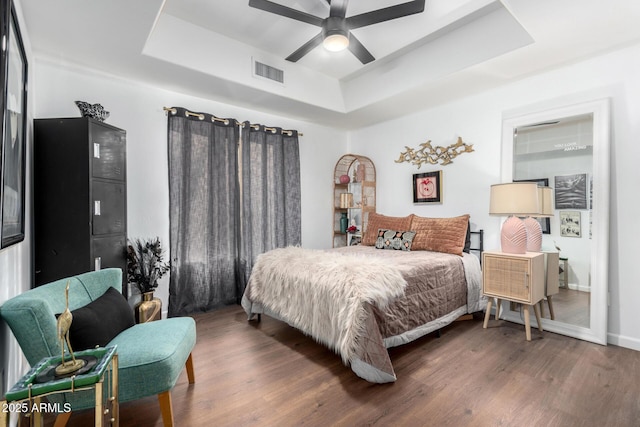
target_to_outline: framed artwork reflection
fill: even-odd
[[[442,171],[436,171],[434,172],[428,172],[413,175],[413,203],[442,203]]]
[[[587,174],[572,174],[574,175],[556,176],[555,179],[555,209],[587,209]]]
[[[549,187],[549,178],[540,178],[538,179],[533,179],[515,180],[512,182],[533,182],[537,183],[538,187]],[[550,218],[535,218],[539,223],[541,227],[543,234],[550,234]]]
[[[27,102],[27,61],[15,10],[11,0],[0,0],[0,39],[4,41],[6,48],[0,53],[0,82],[1,86],[0,107],[0,134],[2,138],[1,148],[0,185],[1,247],[3,248],[24,240],[25,222],[25,146]]]
[[[582,237],[581,232],[581,211],[560,211],[560,235],[563,237],[575,237],[579,238]]]

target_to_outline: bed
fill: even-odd
[[[262,313],[285,322],[336,351],[357,376],[374,383],[394,382],[396,377],[387,349],[413,341],[447,325],[464,315],[482,310],[487,303],[482,294],[482,279],[479,257],[469,252],[482,249],[482,231],[476,232],[478,244],[471,249],[468,215],[452,218],[425,218],[412,215],[405,217],[390,217],[371,213],[368,230],[360,245],[324,250],[305,249],[298,247],[279,248],[259,255],[242,299],[242,305],[250,320],[259,319]]]

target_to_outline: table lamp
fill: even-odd
[[[509,216],[509,218],[503,223],[501,233],[501,248],[502,252],[515,254],[524,254],[527,250],[527,230],[525,224],[518,216],[524,217],[539,214],[538,189],[537,183],[531,182],[517,182],[492,185],[490,193],[490,215]]]
[[[526,250],[532,252],[540,252],[542,245],[542,230],[540,224],[535,218],[545,218],[553,216],[553,191],[551,187],[538,187],[538,200],[540,212],[538,214],[532,215],[523,220],[527,231],[527,246]]]

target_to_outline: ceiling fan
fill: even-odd
[[[330,13],[328,18],[322,18],[266,0],[249,0],[249,6],[289,18],[321,27],[322,31],[290,55],[286,59],[294,63],[320,44],[324,45],[327,50],[338,51],[347,48],[365,65],[375,59],[372,55],[353,34],[351,30],[406,16],[423,12],[425,5],[425,0],[416,0],[348,17],[346,15],[348,0],[326,0],[330,5]]]

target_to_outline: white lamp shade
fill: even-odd
[[[516,182],[514,183],[508,183],[492,185],[490,195],[490,214],[494,215],[509,216],[507,215],[527,216],[536,215],[540,212],[538,198],[538,187],[536,183],[532,182]]]
[[[553,192],[551,187],[538,187],[538,191],[539,213],[526,218],[524,221],[525,226],[527,230],[527,251],[534,252],[540,252],[542,245],[542,230],[539,222],[535,218],[553,217]]]
[[[540,212],[534,217],[550,217],[554,216],[553,193],[553,189],[550,187],[538,187],[538,196]]]

